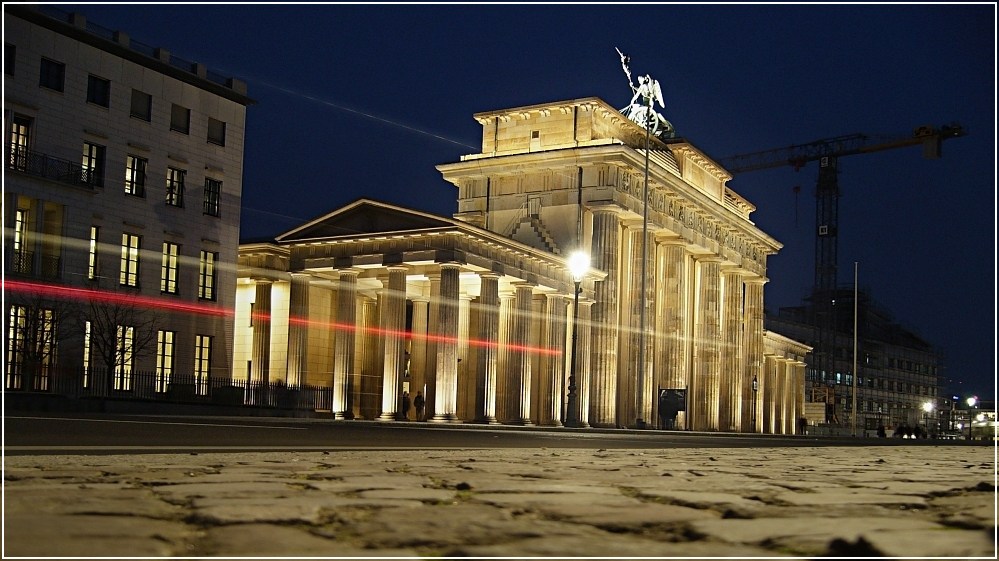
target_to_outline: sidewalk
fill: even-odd
[[[536,449],[390,451],[353,451],[111,456],[5,456],[4,556],[253,557],[705,557],[846,556],[995,558],[995,448],[987,446],[600,450]]]

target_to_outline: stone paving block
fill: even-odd
[[[727,557],[742,559],[753,557],[780,557],[772,552],[758,547],[706,542],[663,542],[626,535],[604,534],[585,539],[558,536],[533,538],[492,545],[468,545],[444,550],[442,555],[457,557],[542,557],[553,559],[572,557],[636,558],[665,557],[681,557],[689,561],[712,558]]]
[[[205,532],[205,536],[199,544],[201,554],[215,556],[219,554],[230,556],[268,557],[418,557],[417,551],[409,549],[365,549],[352,544],[316,535],[307,527],[278,526],[263,524],[242,524],[210,528]]]
[[[14,517],[8,512],[4,520],[4,555],[19,557],[102,557],[106,556],[127,557],[155,556],[164,557],[182,554],[186,549],[185,543],[194,536],[196,530],[180,522],[149,519],[137,516],[111,516],[35,514],[20,512]]]
[[[862,491],[857,489],[851,489],[831,490],[826,489],[811,493],[782,493],[775,498],[784,503],[792,505],[807,505],[816,506],[854,504],[891,505],[904,506],[910,508],[923,508],[927,505],[924,498],[911,495],[902,495]]]
[[[288,497],[277,497],[269,496],[234,498],[199,498],[192,501],[192,518],[203,524],[224,524],[265,523],[282,524],[291,523],[322,524],[333,510],[348,507],[376,508],[387,507],[407,507],[411,509],[423,506],[420,501],[394,499],[366,498],[343,498],[332,496],[301,495]]]
[[[958,530],[950,528],[941,528],[928,530],[905,530],[867,531],[860,536],[884,557],[910,557],[915,556],[937,558],[995,557],[995,545],[993,541],[994,533],[984,531]]]

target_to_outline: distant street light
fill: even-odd
[[[590,257],[587,253],[577,250],[568,257],[568,266],[574,282],[574,297],[573,308],[570,371],[568,386],[567,410],[565,417],[565,427],[579,427],[581,423],[579,419],[579,404],[576,380],[578,312],[579,295],[581,291],[581,281],[590,267]]]
[[[924,412],[924,429],[928,438],[930,433],[929,428],[928,421],[928,417],[934,406],[932,402],[926,400],[922,405]]]
[[[973,396],[968,398],[967,398],[966,402],[968,406],[968,440],[972,440],[972,411],[977,403],[977,398]]]

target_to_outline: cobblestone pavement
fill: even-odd
[[[886,447],[599,450],[540,449],[230,453],[97,456],[5,456],[4,556],[248,557],[717,557],[868,557],[995,558],[995,449],[990,447]]]

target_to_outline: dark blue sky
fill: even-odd
[[[128,32],[133,39],[246,80],[257,104],[248,111],[243,193],[243,238],[273,236],[363,195],[448,216],[455,211],[455,191],[433,167],[479,150],[480,127],[471,116],[477,112],[595,95],[618,107],[626,105],[631,95],[614,46],[631,56],[634,74],[650,74],[662,84],[667,116],[681,135],[715,158],[854,133],[905,135],[918,125],[960,122],[971,134],[945,143],[943,159],[923,160],[918,147],[847,157],[840,161],[839,282],[852,283],[853,261],[859,261],[860,283],[903,324],[943,349],[955,392],[994,396],[996,372],[996,284],[995,5],[512,5],[508,6],[180,5],[76,5],[94,23]],[[786,247],[770,261],[767,307],[797,305],[813,284],[816,165],[797,172],[784,168],[738,176],[728,185],[759,207],[751,218]]]

